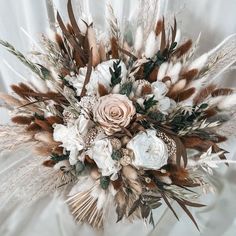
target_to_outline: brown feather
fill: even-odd
[[[46,118],[47,122],[51,125],[56,124],[63,124],[63,119],[58,116],[51,116]]]
[[[151,83],[156,81],[157,79],[158,69],[159,68],[155,67],[150,74],[148,78],[148,81],[151,82]]]
[[[55,161],[51,160],[47,160],[43,162],[43,165],[47,167],[50,167],[51,168],[52,166],[53,168],[56,163]]]
[[[179,47],[178,47],[174,53],[175,57],[176,55],[178,59],[179,58],[188,52],[192,46],[192,40],[190,40],[192,39],[188,40]]]
[[[146,95],[151,94],[152,90],[151,86],[149,84],[145,84],[142,88],[141,95],[142,96]]]
[[[208,118],[213,116],[217,114],[217,112],[215,108],[210,108],[204,111],[204,118]]]
[[[67,7],[68,14],[71,24],[73,30],[78,40],[82,42],[84,39],[84,38],[81,33],[80,29],[76,21],[74,14],[71,0],[68,0]]]
[[[33,132],[41,130],[41,127],[35,123],[30,124],[27,128],[26,126],[26,131],[31,132]]]
[[[108,92],[104,85],[99,83],[98,84],[98,91],[100,96],[104,96],[108,94]]]
[[[192,87],[193,88],[190,88],[184,91],[179,93],[176,98],[175,100],[179,102],[183,101],[189,98],[195,93],[196,89]]]
[[[15,116],[11,118],[12,122],[23,125],[26,125],[31,123],[33,119],[33,117],[19,116]]]
[[[172,43],[174,43],[176,37],[177,29],[177,22],[175,16],[174,18],[174,27],[171,27],[172,35]]]
[[[156,36],[157,36],[162,32],[162,28],[163,22],[162,20],[158,20],[156,24],[156,28],[155,29]]]
[[[168,81],[171,81],[171,78],[169,76],[165,76],[162,80],[163,84],[164,83]]]
[[[11,85],[11,89],[20,97],[25,99],[27,96],[25,96],[21,88],[16,85]]]
[[[185,72],[181,75],[185,80],[186,78],[187,82],[189,82],[193,80],[198,74],[198,70],[197,69],[193,69],[191,70],[190,70],[186,72]]]
[[[46,120],[42,120],[35,118],[34,122],[44,130],[50,132],[52,132],[53,128],[51,126]]]
[[[119,56],[118,47],[119,49],[117,39],[114,37],[112,37],[111,40],[111,50],[112,58],[115,59],[119,59]]]
[[[233,93],[233,89],[227,88],[218,88],[220,89],[215,89],[211,94],[212,97],[222,96],[226,96],[232,94]]]
[[[208,86],[201,89],[199,93],[195,96],[193,101],[195,105],[197,105],[203,102],[207,97],[211,95],[212,91],[214,91],[214,90],[216,87],[216,85],[211,84],[209,85]]]

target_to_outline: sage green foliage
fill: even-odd
[[[85,169],[85,166],[83,162],[79,161],[78,161],[75,166],[76,174],[78,174],[78,175],[82,173]]]
[[[51,155],[51,160],[57,163],[64,160],[68,160],[69,158],[69,154],[67,153],[63,155],[59,155],[54,153]]]
[[[111,154],[112,159],[117,161],[120,160],[121,156],[122,158],[122,154],[121,150],[113,150],[112,155]]]
[[[149,98],[144,100],[143,105],[144,107],[141,106],[141,105],[137,103],[135,104],[136,110],[137,113],[142,114],[147,114],[149,110],[150,109],[157,104],[158,101],[154,99],[156,97],[154,96],[153,96]]]
[[[121,82],[121,71],[122,69],[120,65],[121,60],[118,60],[116,63],[114,60],[113,64],[113,68],[109,68],[109,69],[111,76],[111,87],[113,87]]]
[[[151,59],[146,63],[144,65],[144,76],[147,80],[148,77],[154,69],[156,67],[160,67],[164,62],[168,61],[171,56],[171,55],[174,51],[177,45],[177,42],[173,42],[170,46],[169,48],[165,48],[162,52],[159,50],[154,58],[155,59]]]
[[[19,51],[17,50],[9,43],[0,39],[0,44],[4,46],[10,53],[14,55],[27,67],[33,72],[38,75],[41,79],[46,80],[50,75],[50,71],[43,66],[39,64],[36,64],[31,61],[27,58]]]
[[[120,94],[122,94],[128,96],[129,96],[132,91],[133,84],[131,83],[133,82],[127,82],[123,84],[122,83],[120,90]]]
[[[102,189],[106,190],[108,187],[110,182],[110,178],[107,176],[101,176],[100,179],[100,185]]]
[[[184,128],[192,126],[194,122],[195,122],[202,119],[202,116],[206,115],[203,113],[208,106],[209,105],[204,103],[199,106],[193,106],[192,111],[191,113],[186,112],[181,110],[177,113],[176,114],[170,123],[170,127],[171,126],[173,131],[176,132],[177,132],[183,129]]]

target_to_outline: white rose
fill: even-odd
[[[112,146],[109,140],[107,139],[102,139],[94,142],[93,146],[86,152],[87,155],[94,160],[101,172],[103,176],[108,176],[112,175],[111,179],[115,179],[120,169],[119,163],[117,161],[113,160],[111,156],[112,154]]]
[[[127,145],[127,148],[131,149],[133,151],[134,155],[134,159],[131,163],[137,168],[152,169],[156,170],[167,164],[168,156],[168,152],[167,145],[164,143],[165,142],[156,136],[156,131],[151,129],[147,129],[146,132],[141,131],[133,138],[130,141]]]

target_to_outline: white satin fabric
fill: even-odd
[[[201,233],[198,232],[188,218],[183,214],[181,210],[177,210],[180,215],[180,222],[177,222],[169,210],[161,209],[157,217],[158,227],[149,235],[172,236],[189,235],[196,236],[200,235],[209,236],[234,236],[236,232],[236,207],[235,203],[236,189],[236,175],[234,166],[228,169],[221,167],[219,173],[219,190],[216,198],[207,197],[202,200],[211,205],[204,210],[195,210],[195,216],[201,229]],[[169,0],[171,1],[163,0],[163,7],[162,12],[167,11],[167,15],[172,16],[177,11],[176,16],[182,28],[183,35],[190,36],[196,40],[199,32],[203,33],[199,51],[200,52],[208,51],[219,43],[226,37],[231,34],[236,32],[236,23],[235,18],[236,0]],[[66,7],[66,1],[62,0],[42,0],[38,1],[28,0],[0,0],[0,38],[10,42],[18,49],[24,53],[32,49],[33,41],[37,41],[41,33],[46,33],[50,27],[54,28],[53,24],[55,20],[53,14],[52,4],[59,10],[63,18],[67,20]],[[52,236],[63,235],[93,235],[91,231],[86,233],[78,226],[73,223],[66,207],[61,201],[54,198],[47,198],[40,201],[31,207],[24,210],[23,215],[21,208],[15,208],[10,212],[0,215],[0,235],[9,236],[29,236],[48,235]],[[0,91],[9,91],[10,84],[21,81],[25,78],[32,78],[31,73],[13,56],[0,47]],[[105,5],[108,1],[106,0],[74,0],[74,4],[77,14],[81,9],[85,12],[91,9],[94,21],[102,28],[105,24],[105,20],[104,15],[106,14]],[[142,236],[147,235],[150,230],[146,229],[140,222],[129,227],[120,224],[113,230],[109,229],[105,236],[112,235],[117,235],[121,236],[130,235]],[[138,0],[112,0],[111,2],[119,19],[123,21],[132,16],[132,12],[138,4]],[[236,85],[236,80],[231,71],[222,77],[222,83],[231,86]],[[0,108],[0,123],[8,122],[7,112]],[[232,140],[227,149],[232,151],[229,158],[236,159],[235,152],[234,141]],[[31,41],[23,31],[27,32],[32,37]],[[165,214],[161,214],[164,210]]]

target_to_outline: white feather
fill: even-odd
[[[182,65],[179,61],[178,63],[174,64],[171,69],[167,72],[167,75],[170,77],[173,84],[177,82],[178,81],[180,70],[181,72]]]
[[[143,30],[141,26],[140,25],[137,29],[135,37],[135,41],[134,46],[135,50],[138,51],[142,48],[143,44]]]
[[[153,32],[155,31],[151,31],[148,37],[146,42],[145,53],[146,58],[152,58],[155,54],[157,50],[156,37],[155,33]]]
[[[223,98],[222,101],[219,102],[218,107],[220,110],[231,109],[235,104],[236,106],[236,94],[232,94],[232,95],[225,96],[224,100]]]
[[[200,56],[200,57],[196,59],[190,64],[189,69],[190,70],[194,69],[198,69],[200,71],[206,64],[208,58],[208,54],[206,53]]]
[[[161,65],[158,71],[157,80],[161,81],[164,77],[166,74],[167,69],[169,65],[169,64],[170,63],[166,62],[162,64]]]

